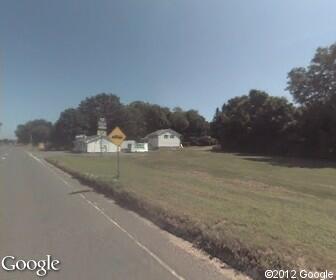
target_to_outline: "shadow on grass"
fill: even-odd
[[[311,159],[299,158],[294,158],[274,156],[261,156],[241,154],[236,154],[246,160],[257,162],[267,163],[274,166],[279,166],[293,168],[308,168],[312,169],[327,168],[336,168],[336,162],[334,162],[326,160],[317,159],[315,160]]]
[[[72,195],[83,193],[92,192],[92,190],[90,189],[85,189],[76,191],[74,191],[67,194]]]
[[[243,159],[255,162],[267,163],[273,166],[279,166],[293,168],[309,168],[313,169],[324,168],[336,168],[336,161],[332,161],[327,159],[316,159],[301,157],[292,157],[267,155],[259,153],[237,152],[226,151],[220,150],[210,150],[214,153],[219,153],[232,154],[238,156]]]

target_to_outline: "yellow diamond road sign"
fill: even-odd
[[[108,136],[111,142],[118,146],[120,146],[123,142],[125,140],[126,136],[119,127],[115,127],[112,131]]]

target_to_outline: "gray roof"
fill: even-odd
[[[96,135],[92,135],[94,136],[90,136],[86,137],[85,142],[86,140],[86,144],[87,143],[93,142],[100,139],[100,136]]]
[[[97,135],[91,135],[93,136],[88,136],[84,138],[76,139],[75,142],[78,141],[84,141],[86,143],[90,143],[100,139],[101,136]],[[110,140],[105,136],[103,136],[103,139],[108,140]]]
[[[147,138],[163,135],[161,134],[169,133],[174,135],[178,137],[179,137],[182,135],[180,134],[174,130],[172,129],[160,129],[162,130],[158,130],[151,133],[144,137]]]

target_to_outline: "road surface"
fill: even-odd
[[[191,251],[187,243],[161,230],[136,214],[120,207],[112,201],[84,186],[66,174],[46,163],[39,154],[32,153],[22,148],[1,146],[0,152],[0,259],[8,255],[27,260],[40,260],[49,255],[61,261],[60,270],[56,272],[50,272],[45,279],[79,280],[122,279],[128,280],[137,279],[151,280],[202,279],[231,279],[218,266],[202,255]],[[0,279],[39,279],[32,271],[16,272],[6,272],[0,266]]]

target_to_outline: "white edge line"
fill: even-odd
[[[154,253],[139,241],[131,234],[114,220],[108,215],[100,208],[91,201],[84,195],[80,193],[80,197],[83,199],[90,205],[94,208],[102,215],[111,223],[121,231],[139,247],[143,250],[155,260],[163,267],[175,277],[180,280],[184,280],[186,279],[176,273],[174,269],[173,269],[166,263],[162,260]],[[55,170],[52,169],[55,167],[51,167],[45,164],[45,162],[28,151],[27,154],[38,162],[43,166],[53,172],[63,183],[69,187],[73,186],[70,184],[59,175]]]

